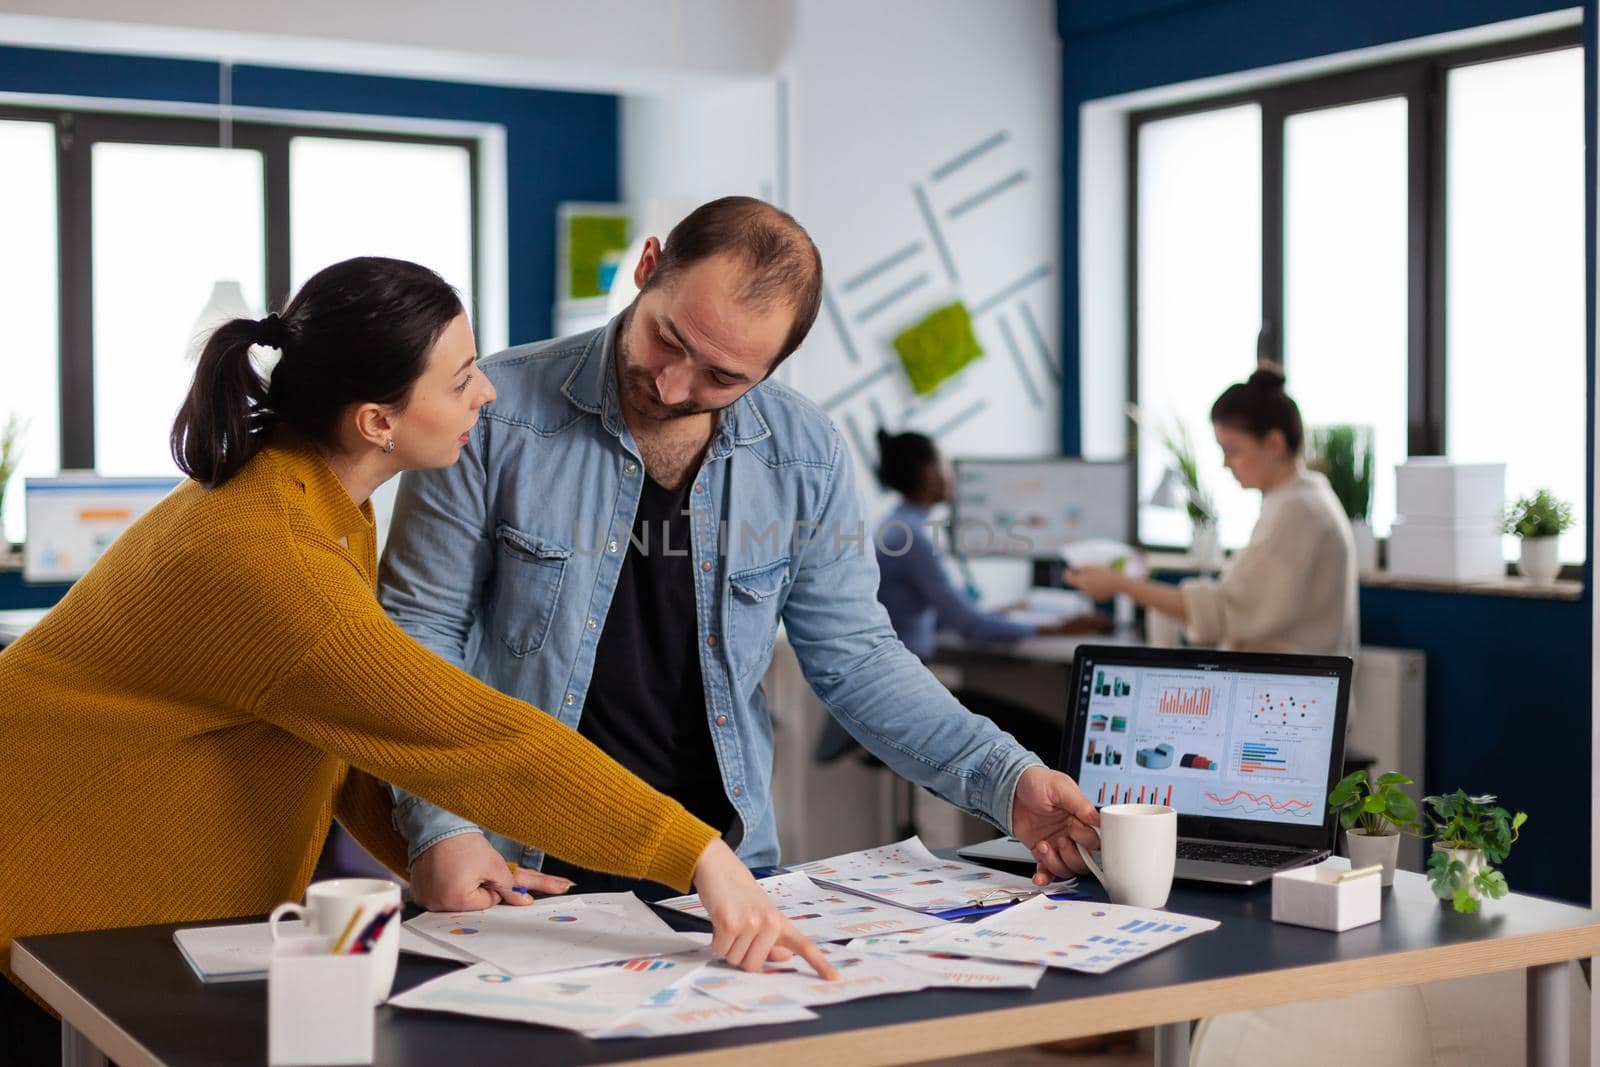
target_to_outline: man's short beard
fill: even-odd
[[[633,413],[655,422],[668,422],[703,414],[721,412],[723,408],[701,406],[688,401],[670,406],[661,401],[652,374],[632,364],[630,332],[634,307],[630,306],[624,313],[619,326],[615,344],[622,400]]]

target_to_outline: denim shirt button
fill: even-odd
[[[728,721],[727,716],[725,715],[718,715],[715,721],[717,726],[726,726]]]
[[[564,703],[569,706],[575,704],[575,698],[573,694],[569,693],[565,697]]]
[[[696,484],[694,492],[699,493],[705,493],[705,485],[702,481]]]
[[[713,568],[713,565],[709,560],[701,563],[701,570],[707,573],[711,572]]]
[[[614,540],[608,542],[608,552],[615,554],[618,550],[618,542]]]
[[[707,637],[707,645],[710,647],[715,647],[718,642],[716,634],[712,634]]]
[[[632,462],[625,463],[624,469],[625,473],[630,475],[636,472],[637,468],[636,464]]]
[[[593,618],[589,618],[586,623],[588,629],[593,630],[597,629],[597,620]]]
[[[743,791],[741,787],[734,787],[732,791],[732,795],[736,798],[743,796]]]

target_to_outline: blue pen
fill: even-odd
[[[363,929],[350,950],[350,954],[365,954],[370,953],[372,947],[381,935],[388,923],[399,910],[396,905],[389,905]]]

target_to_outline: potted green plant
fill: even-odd
[[[1191,552],[1196,562],[1202,565],[1210,565],[1220,562],[1221,557],[1214,502],[1201,481],[1198,460],[1193,441],[1185,425],[1175,421],[1173,427],[1162,431],[1164,445],[1172,459],[1173,467],[1182,483],[1185,497],[1184,506],[1190,521],[1193,538]]]
[[[1308,466],[1324,475],[1351,523],[1359,570],[1364,574],[1377,571],[1377,541],[1369,521],[1372,506],[1375,473],[1374,428],[1366,425],[1337,424],[1312,428],[1308,453]]]
[[[1504,532],[1521,538],[1521,553],[1518,566],[1519,572],[1533,584],[1546,585],[1554,581],[1560,570],[1558,536],[1572,526],[1573,520],[1571,504],[1557,499],[1550,490],[1541,487],[1534,495],[1520,498],[1507,507],[1504,519]]]
[[[1212,497],[1201,481],[1199,463],[1193,440],[1184,424],[1175,418],[1170,425],[1156,427],[1146,420],[1138,406],[1130,404],[1124,409],[1128,417],[1138,428],[1158,435],[1171,460],[1149,502],[1155,506],[1166,508],[1183,508],[1189,519],[1193,537],[1191,554],[1198,565],[1209,567],[1221,562],[1220,542],[1218,537],[1216,509]]]
[[[10,479],[19,467],[22,455],[22,441],[27,424],[16,414],[11,414],[0,429],[0,514],[3,514],[3,506],[6,487]],[[4,549],[5,541],[0,536],[0,549]]]
[[[1401,787],[1413,783],[1412,779],[1399,772],[1387,772],[1373,782],[1364,768],[1346,776],[1331,791],[1328,798],[1329,809],[1337,813],[1346,835],[1346,850],[1354,869],[1382,863],[1382,886],[1392,886],[1397,862],[1399,840],[1403,832],[1417,833],[1420,823],[1416,802]]]
[[[1428,864],[1428,875],[1433,892],[1443,901],[1451,902],[1457,912],[1476,913],[1482,897],[1497,899],[1509,892],[1504,875],[1493,866],[1504,861],[1528,817],[1524,812],[1511,813],[1497,804],[1495,795],[1468,796],[1462,789],[1451,794],[1425,797],[1434,845]]]

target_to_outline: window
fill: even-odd
[[[56,207],[55,128],[44,122],[0,121],[0,156],[5,162],[0,209],[0,247],[7,251],[0,259],[0,293],[5,294],[6,340],[0,348],[0,426],[13,416],[24,425],[22,465],[0,504],[0,542],[23,540],[22,477],[53,474],[59,467],[59,400]]]
[[[1461,67],[1448,72],[1445,430],[1447,453],[1462,459],[1506,462],[1508,495],[1525,495],[1544,485],[1572,504],[1579,523],[1560,539],[1563,560],[1584,560],[1587,537],[1583,528],[1586,458],[1583,54],[1571,49]]]
[[[1281,360],[1308,427],[1350,422],[1373,427],[1377,462],[1372,525],[1386,535],[1395,511],[1393,467],[1411,454],[1506,463],[1509,496],[1549,485],[1582,516],[1585,488],[1583,61],[1578,30],[1333,75],[1131,116],[1130,392],[1149,423],[1179,418],[1198,443],[1202,472],[1220,505],[1222,543],[1236,548],[1247,539],[1257,504],[1221,468],[1206,416],[1217,393],[1251,373],[1260,354]],[[1140,540],[1155,546],[1186,545],[1189,531],[1181,511],[1140,506]],[[1149,501],[1169,461],[1148,427],[1137,436],[1137,498]],[[1576,528],[1562,542],[1564,560],[1585,558],[1587,534]]]
[[[1169,462],[1161,438],[1181,425],[1197,446],[1203,483],[1215,498],[1226,538],[1241,544],[1247,538],[1257,506],[1221,468],[1221,453],[1210,432],[1209,411],[1213,398],[1237,377],[1240,353],[1254,353],[1260,321],[1260,108],[1252,104],[1147,123],[1139,129],[1141,172],[1139,199],[1138,401],[1143,415],[1139,431],[1139,501],[1147,500]],[[1140,535],[1154,543],[1187,544],[1189,520],[1181,509],[1141,506]]]
[[[168,442],[172,422],[187,393],[195,366],[190,357],[196,319],[218,278],[238,280],[247,301],[256,309],[265,305],[262,155],[253,150],[105,142],[92,145],[92,252],[94,421],[97,471],[108,476],[140,476],[175,472]]]
[[[230,148],[219,148],[219,126],[212,120],[0,107],[0,158],[6,159],[5,197],[0,199],[0,242],[9,252],[0,268],[0,290],[17,299],[7,314],[12,340],[0,353],[0,421],[13,409],[29,422],[24,472],[47,475],[65,467],[134,476],[174,474],[166,438],[194,370],[190,357],[197,320],[218,279],[239,281],[244,298],[257,315],[285,303],[293,287],[326,264],[360,253],[410,258],[439,270],[474,311],[477,142],[463,139],[233,122]],[[17,541],[23,537],[21,495],[14,487],[4,502],[4,535]]]

